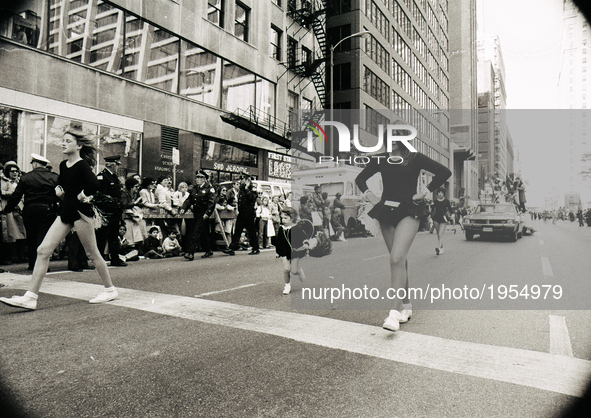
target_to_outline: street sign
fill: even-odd
[[[172,151],[172,163],[175,165],[180,165],[180,153],[178,148],[173,148]]]

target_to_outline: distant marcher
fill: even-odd
[[[437,255],[444,254],[443,241],[443,235],[447,226],[450,222],[450,213],[452,209],[449,200],[445,198],[446,188],[440,188],[435,192],[436,194],[433,204],[433,217],[434,227],[437,234],[438,244],[435,250]]]

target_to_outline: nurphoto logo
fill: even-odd
[[[311,130],[307,131],[307,151],[312,152],[314,148],[314,132],[320,138],[321,142],[328,142],[328,136],[323,128],[327,126],[331,126],[335,129],[338,136],[338,151],[342,153],[351,153],[351,142],[359,153],[375,153],[381,150],[384,146],[384,139],[386,143],[386,152],[392,153],[393,144],[398,142],[405,146],[411,153],[416,153],[417,151],[410,142],[417,136],[417,132],[416,128],[410,125],[389,125],[378,124],[378,130],[377,141],[375,145],[369,146],[363,145],[359,138],[359,124],[353,124],[353,133],[351,141],[351,133],[348,127],[343,123],[335,121],[322,121],[320,124],[313,121],[308,121],[308,126]],[[354,157],[356,164],[367,164],[371,158],[377,159],[378,164],[382,159],[391,164],[400,164],[404,161],[402,157],[398,156],[385,157],[383,156],[366,156],[358,155]],[[332,161],[339,162],[339,158],[330,156],[320,156],[318,163],[330,162]],[[351,157],[345,161],[351,163]]]

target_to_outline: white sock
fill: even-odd
[[[116,290],[115,287],[116,286],[113,286],[109,287],[105,287],[105,291],[108,292],[112,292]]]
[[[28,297],[32,299],[38,299],[38,295],[30,291],[27,291],[24,295],[24,297]]]
[[[403,303],[403,310],[412,310],[412,303],[407,303],[409,304]]]

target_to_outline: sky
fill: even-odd
[[[478,31],[499,36],[506,76],[505,85],[507,97],[507,122],[514,144],[518,149],[522,178],[527,182],[526,197],[529,206],[544,206],[546,197],[555,197],[558,189],[559,168],[556,160],[558,127],[551,121],[556,121],[558,112],[550,110],[559,108],[558,84],[561,61],[561,44],[563,36],[562,0],[477,0]]]

